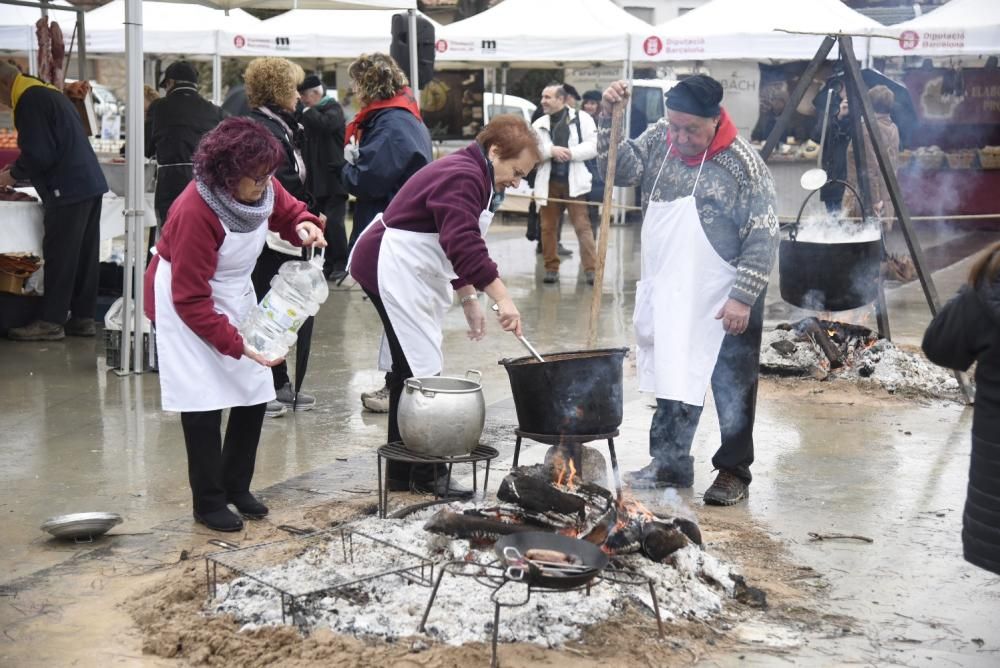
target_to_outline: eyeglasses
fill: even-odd
[[[259,177],[246,177],[252,180],[255,186],[259,187],[264,185],[270,181],[276,173],[276,169],[267,174]]]

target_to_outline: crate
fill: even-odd
[[[971,169],[976,159],[976,152],[971,150],[966,151],[950,152],[945,154],[948,165],[950,169]]]
[[[1000,152],[986,152],[979,148],[978,155],[981,169],[987,170],[1000,169]]]
[[[104,328],[103,333],[106,363],[109,368],[118,368],[121,363],[121,353],[122,331]],[[143,333],[143,348],[142,369],[148,369],[152,368],[150,364],[150,333]],[[130,340],[134,337],[134,333],[129,332]]]

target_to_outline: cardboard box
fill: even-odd
[[[8,273],[0,271],[0,292],[3,292],[18,295],[22,294],[26,277],[18,276]]]

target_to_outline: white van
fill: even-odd
[[[484,95],[484,117],[487,123],[494,116],[505,114],[511,114],[522,115],[530,125],[532,116],[536,109],[537,105],[523,98],[507,94],[503,95],[498,93],[486,92]]]
[[[631,83],[632,106],[639,112],[633,114],[631,118],[645,117],[647,128],[665,116],[665,93],[679,82],[674,79],[634,79]],[[633,128],[633,135],[638,134]]]

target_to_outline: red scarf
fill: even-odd
[[[350,143],[352,136],[360,143],[363,132],[361,126],[371,115],[380,110],[388,108],[400,108],[409,111],[418,119],[422,120],[417,102],[413,95],[412,91],[409,87],[405,87],[395,96],[388,99],[375,101],[363,107],[347,126],[345,138],[345,142]]]
[[[738,131],[725,109],[722,108],[715,136],[712,141],[704,158],[705,161],[710,160],[715,155],[728,148],[738,135]],[[701,154],[690,156],[682,155],[676,146],[671,146],[671,155],[678,156],[687,166],[698,167],[702,162],[703,158]],[[672,138],[668,130],[667,141],[669,147],[672,143]]]

